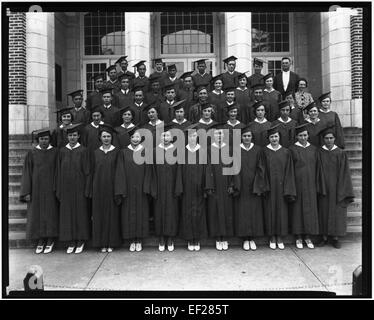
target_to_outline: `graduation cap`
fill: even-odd
[[[208,91],[207,87],[203,85],[198,86],[195,90],[197,94],[198,93],[202,90],[204,89]]]
[[[260,83],[258,83],[253,85],[252,84],[251,89],[255,90],[260,89],[264,89],[264,85]]]
[[[173,89],[175,90],[175,84],[173,83],[169,84],[164,85],[162,89],[165,91]]]
[[[99,127],[99,135],[101,135],[101,133],[105,131],[106,132],[110,133],[112,136],[115,131],[113,127],[109,124],[107,123],[103,123],[105,124],[100,124]]]
[[[130,137],[134,135],[135,132],[139,129],[140,129],[136,124],[135,126],[127,130],[127,132]]]
[[[55,111],[55,113],[57,113],[61,116],[65,114],[66,114],[70,113],[71,115],[71,110],[75,107],[66,107]]]
[[[100,90],[100,93],[103,95],[107,93],[111,93],[112,95],[112,88],[102,88],[104,89]]]
[[[217,80],[221,80],[222,82],[222,75],[224,74],[220,74],[218,75],[217,75],[210,80],[210,81],[214,86],[214,84]]]
[[[264,77],[263,75],[263,80],[264,82],[268,79],[273,77],[273,74],[271,73],[266,74]]]
[[[144,85],[138,85],[134,87],[133,88],[132,90],[135,94],[136,91],[140,91],[144,92]]]
[[[212,105],[210,103],[206,102],[202,104],[201,105],[201,110],[204,110],[210,107],[212,107]]]
[[[50,128],[43,128],[41,129],[32,131],[31,136],[32,134],[32,140],[35,137],[37,139],[41,137],[47,136],[51,136],[51,132]]]
[[[101,74],[95,74],[97,75],[93,75],[91,78],[91,80],[97,81],[99,78],[100,80],[100,78],[104,80],[106,77],[105,75]]]
[[[185,99],[178,101],[174,103],[174,104],[169,107],[174,109],[174,111],[180,110],[178,109],[184,108],[183,103],[187,100]]]
[[[149,82],[152,83],[159,81],[160,81],[161,77],[160,75],[156,74],[152,74],[149,78]]]
[[[135,112],[130,106],[127,106],[120,108],[118,111],[121,116],[126,112],[129,111],[131,112],[133,119],[135,116]]]
[[[302,124],[298,126],[295,127],[295,135],[297,135],[302,132],[308,130],[308,128],[310,124],[309,123],[305,123],[303,124]]]
[[[103,118],[104,116],[104,114],[102,109],[100,105],[98,105],[94,106],[91,110],[91,115],[96,112],[102,113],[101,114]]]
[[[82,96],[83,94],[83,90],[79,89],[81,90],[77,90],[67,94],[69,95],[67,96],[71,96],[73,100],[74,98],[74,97],[78,96]]]
[[[138,69],[141,65],[145,65],[144,62],[145,64],[146,60],[142,60],[140,61],[134,65],[133,66],[133,67]]]
[[[247,132],[251,132],[252,134],[252,128],[253,128],[252,124],[246,126],[242,128],[241,129],[241,135],[242,135]]]
[[[185,78],[190,77],[192,77],[192,73],[195,71],[187,71],[189,72],[185,72],[178,78],[181,79],[185,80]]]
[[[304,109],[305,111],[309,112],[313,107],[317,107],[315,103],[316,102],[311,102],[311,103],[307,105]]]
[[[227,124],[227,122],[215,122],[213,123],[209,125],[208,124],[207,130],[212,129],[218,130],[223,129],[225,129]]]
[[[319,133],[322,138],[324,138],[326,135],[331,133],[336,139],[336,134],[334,129],[334,125],[331,125],[327,127],[320,131],[320,133]]]
[[[199,125],[199,122],[192,124],[185,128],[184,131],[188,132],[190,130],[196,130]]]
[[[167,65],[167,69],[168,71],[173,69],[177,69],[175,64],[172,64],[168,66]]]
[[[281,109],[285,107],[289,106],[289,102],[286,100],[282,100],[284,101],[280,101],[278,105],[279,109]]]
[[[201,64],[205,64],[205,61],[208,59],[201,59],[194,62],[198,64],[197,65]]]
[[[226,107],[226,111],[227,113],[232,110],[235,109],[239,110],[240,108],[238,104],[237,103],[233,103],[232,105]]]
[[[118,79],[120,82],[124,79],[128,79],[129,81],[131,80],[131,76],[128,74],[125,73],[121,74],[118,78]]]
[[[82,124],[82,123],[75,123],[77,124],[72,124],[68,126],[67,125],[64,129],[68,135],[69,134],[71,133],[78,132],[79,134]]]
[[[128,56],[123,56],[119,58],[115,63],[115,64],[119,63],[119,64],[123,61],[127,59]]]
[[[225,91],[226,93],[231,91],[235,91],[236,89],[236,87],[232,86],[228,86],[230,87],[225,88]]]
[[[261,106],[264,106],[265,109],[264,101],[258,101],[252,105],[252,108],[256,109],[255,110]]]
[[[326,98],[328,98],[328,96],[331,100],[330,93],[331,95],[331,91],[328,92],[323,94],[318,98],[319,102],[320,102]]]
[[[154,64],[159,63],[163,63],[162,58],[157,58],[153,59]]]
[[[171,123],[165,124],[163,127],[163,132],[165,132],[169,131],[174,128],[175,128],[175,125],[172,121]]]
[[[146,105],[143,110],[148,113],[149,110],[153,108],[157,111],[158,114],[159,112],[159,108],[157,104],[158,103],[151,103],[153,104]]]
[[[112,70],[116,70],[116,66],[114,65],[110,65],[105,71],[108,73]]]
[[[223,62],[227,64],[231,61],[235,61],[238,59],[234,56],[229,56],[231,57],[228,57],[224,59],[223,58]]]
[[[278,133],[280,128],[279,129],[280,124],[279,123],[271,127],[267,130],[267,134],[269,138],[270,135],[276,134],[274,133]]]
[[[247,79],[246,73],[249,71],[247,71],[238,75],[238,80],[243,79],[241,78],[246,78]]]
[[[283,99],[286,99],[286,97],[292,95],[292,96],[295,100],[295,96],[294,91],[290,90],[286,91],[283,95]]]
[[[257,65],[258,66],[263,67],[263,64],[266,63],[266,62],[260,59],[256,58],[254,58],[253,63],[253,65]]]

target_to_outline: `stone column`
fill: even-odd
[[[322,84],[323,92],[331,91],[332,104],[331,109],[338,112],[340,118],[343,126],[352,126],[351,93],[351,61],[350,16],[349,12],[343,11],[334,11],[321,13],[321,37],[322,59]]]
[[[126,51],[125,53],[128,57],[128,61],[129,65],[128,70],[133,72],[132,66],[136,63],[141,60],[146,60],[147,75],[149,75],[151,66],[150,59],[150,38],[151,12],[125,12],[125,35]]]
[[[48,13],[38,12],[36,13],[26,13],[26,56],[27,68],[26,72],[27,78],[27,114],[28,133],[43,127],[55,126],[55,118],[52,117],[55,110],[55,47],[54,40],[55,34],[54,13]]]
[[[236,56],[238,59],[236,62],[236,70],[240,72],[252,71],[252,37],[251,14],[250,12],[225,12],[226,27],[227,47],[227,54],[224,58],[228,57],[232,55]]]

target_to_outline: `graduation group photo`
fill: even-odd
[[[329,8],[292,12],[271,10],[268,6],[250,8],[244,12],[189,12],[183,11],[137,12],[109,8],[84,12],[52,12],[42,7],[32,12],[18,12],[8,7],[9,59],[8,99],[9,103],[9,192],[8,220],[9,268],[8,291],[35,290],[24,278],[30,272],[37,281],[37,290],[122,290],[295,291],[315,291],[347,296],[362,294],[354,280],[362,264],[362,159],[363,31],[364,27],[363,8]]]

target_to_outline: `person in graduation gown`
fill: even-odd
[[[94,81],[94,91],[89,94],[86,101],[86,108],[90,113],[94,106],[103,104],[102,103],[102,98],[101,91],[103,88],[105,76],[101,74],[95,74],[92,79],[90,79]]]
[[[134,112],[133,123],[135,123],[139,125],[143,125],[147,122],[148,118],[145,109],[147,105],[148,104],[144,102],[144,87],[134,87],[132,90],[134,94],[134,99],[132,103],[130,105],[131,108]]]
[[[191,72],[186,72],[181,75],[180,80],[181,78],[183,80],[183,84],[181,89],[179,90],[177,98],[179,100],[185,100],[184,107],[186,115],[186,118],[188,118],[189,113],[191,106],[195,104],[197,102],[197,98],[196,93],[194,89],[192,77],[192,72],[190,71]]]
[[[127,70],[128,66],[127,56],[121,56],[115,63],[115,65],[119,67],[119,71],[117,72],[117,76],[120,76],[124,74],[129,76],[131,79],[132,81],[135,77],[135,74],[132,72]]]
[[[253,137],[253,142],[257,145],[263,147],[267,145],[268,143],[267,130],[271,128],[271,123],[267,120],[265,116],[267,111],[265,108],[263,101],[259,101],[252,105],[252,107],[254,110],[255,117],[254,121],[250,123],[252,131]]]
[[[185,151],[185,162],[179,165],[177,169],[176,194],[182,196],[180,209],[181,208],[180,220],[179,235],[188,242],[188,251],[200,251],[200,241],[208,237],[206,209],[206,198],[211,189],[211,184],[207,157],[208,157],[207,151],[198,143],[198,135],[196,131],[197,124],[193,124],[186,128],[188,140]]]
[[[56,195],[60,203],[59,220],[59,240],[68,242],[67,254],[70,254],[74,252],[78,254],[82,252],[86,241],[90,239],[90,214],[88,210],[89,182],[89,178],[91,171],[88,149],[78,142],[80,135],[80,124],[75,124],[66,129],[69,142],[66,146],[60,149],[57,161]]]
[[[279,104],[280,116],[279,118],[271,123],[272,126],[279,124],[280,139],[280,143],[283,147],[287,148],[292,145],[294,144],[295,138],[295,127],[297,126],[297,122],[291,118],[289,117],[290,111],[290,107],[288,102],[286,101],[281,101]]]
[[[85,124],[85,125],[89,123],[91,114],[90,113],[82,104],[83,100],[83,90],[78,90],[68,94],[72,99],[74,106],[71,110],[73,116],[73,120],[72,123],[81,123]]]
[[[238,77],[240,73],[235,70],[236,66],[236,62],[237,58],[235,56],[231,56],[227,58],[222,61],[227,65],[227,71],[222,74],[223,86],[223,90],[224,90],[229,87],[238,87],[239,83],[238,81]]]
[[[59,124],[57,128],[53,130],[52,135],[51,142],[52,146],[56,147],[57,148],[61,148],[65,146],[68,142],[67,133],[65,129],[68,127],[72,126],[72,122],[74,118],[72,114],[72,111],[73,107],[66,107],[56,111],[58,115],[59,120]]]
[[[291,92],[292,91],[288,91],[284,94],[283,98],[289,103],[290,107],[290,114],[289,116],[299,124],[301,124],[305,123],[305,120],[309,118],[309,116],[304,105],[304,107],[299,106],[296,102],[295,93]]]
[[[217,113],[215,119],[218,122],[226,122],[228,119],[228,110],[232,105],[236,104],[238,109],[238,119],[240,119],[241,118],[240,113],[240,105],[238,105],[235,101],[235,92],[236,88],[234,87],[227,87],[225,90],[225,101],[222,103],[216,106],[217,108]]]
[[[300,78],[296,84],[295,100],[297,105],[302,109],[303,109],[312,102],[315,101],[310,93],[306,91],[308,86],[308,81],[304,78]]]
[[[217,123],[216,121],[212,119],[212,118],[214,111],[212,107],[213,106],[208,103],[204,103],[206,104],[201,105],[202,115],[200,119],[197,123],[197,130],[199,129],[203,129],[207,131],[211,128],[211,126]]]
[[[191,122],[186,119],[185,116],[186,112],[185,111],[186,106],[186,102],[184,99],[173,104],[171,108],[173,109],[174,117],[172,121],[170,122],[173,124],[173,128],[175,128],[179,129],[183,131],[192,124],[191,123]]]
[[[194,105],[191,107],[188,119],[190,121],[193,123],[200,122],[198,121],[202,118],[202,114],[203,108],[206,108],[208,104],[212,109],[212,119],[216,120],[217,114],[217,106],[213,105],[208,102],[208,91],[206,87],[200,87],[196,89],[196,90],[198,97],[198,102]]]
[[[168,75],[165,79],[164,77],[163,85],[164,87],[169,85],[172,84],[173,84],[177,95],[179,94],[179,90],[182,86],[182,80],[180,79],[176,76],[177,72],[177,68],[175,64],[172,64],[167,67],[167,71]]]
[[[319,115],[320,119],[334,126],[336,140],[335,143],[339,148],[343,149],[345,148],[344,135],[343,127],[342,127],[340,119],[337,113],[331,110],[331,95],[330,97],[331,92],[329,92],[322,94],[318,99],[320,104]]]
[[[207,68],[205,60],[206,61],[208,59],[201,59],[196,61],[197,65],[198,72],[193,75],[193,81],[194,87],[205,86],[210,90],[209,85],[210,87],[210,82],[212,78],[212,76],[208,73],[206,71]]]
[[[91,123],[85,126],[82,132],[81,137],[81,141],[82,145],[86,147],[90,152],[92,152],[101,146],[101,143],[99,139],[99,125],[105,124],[102,120],[103,116],[103,113],[100,106],[96,106],[96,107],[92,109],[91,117],[92,119]]]
[[[114,90],[113,97],[113,104],[119,109],[132,105],[134,100],[134,93],[131,89],[130,87],[131,83],[131,77],[128,75],[124,74],[119,77],[120,85],[121,85],[119,89],[118,90]]]
[[[104,116],[103,119],[104,122],[111,125],[112,126],[116,126],[120,124],[121,122],[120,118],[118,115],[118,108],[112,104],[113,97],[112,94],[112,89],[103,89],[102,92],[103,102],[101,106],[101,109]]]
[[[275,90],[273,87],[273,78],[272,73],[268,73],[270,74],[265,75],[263,79],[265,84],[265,87],[263,91],[263,100],[268,102],[269,104],[269,112],[267,116],[268,120],[268,121],[272,122],[279,118],[279,110],[278,106],[279,102],[283,99],[279,91]]]
[[[322,246],[328,242],[330,236],[333,247],[338,248],[342,247],[338,237],[342,237],[346,234],[347,218],[347,206],[354,200],[354,196],[347,154],[335,144],[336,137],[334,128],[327,128],[321,134],[324,140],[324,145],[319,149],[318,160],[320,163],[323,177],[325,182],[319,193],[318,201],[319,221],[319,231],[323,238],[319,245]]]
[[[159,106],[165,99],[165,98],[162,94],[161,83],[163,83],[162,78],[158,75],[151,75],[149,78],[149,83],[150,89],[149,87],[149,92],[145,93],[144,97],[144,101],[147,105],[156,104],[159,108]]]
[[[264,62],[265,64],[266,62],[260,59],[256,58],[254,58],[253,62],[253,66],[254,72],[248,79],[248,83],[247,85],[249,90],[252,86],[253,86],[260,84],[264,85],[263,74],[261,73],[263,66]]]
[[[159,107],[160,115],[160,119],[164,121],[166,123],[170,123],[174,117],[174,112],[172,107],[175,102],[176,104],[176,90],[174,85],[172,84],[168,84],[163,88],[166,99],[165,101],[161,103]]]
[[[163,87],[164,85],[164,79],[168,77],[168,73],[164,70],[164,64],[161,58],[155,58],[157,59],[153,59],[154,67],[154,72],[152,73],[151,74],[149,78],[158,78],[160,82],[160,86]]]
[[[92,168],[90,190],[89,198],[92,198],[92,244],[94,247],[101,248],[101,252],[112,252],[114,248],[121,245],[120,210],[119,206],[123,197],[115,196],[115,182],[117,162],[120,150],[112,145],[113,134],[114,130],[109,124],[102,124],[99,130],[99,136],[102,143],[102,146],[94,151],[92,160]]]
[[[249,113],[250,106],[251,104],[250,91],[247,86],[247,78],[245,73],[243,73],[238,76],[239,84],[235,91],[235,100],[238,105],[239,105],[241,110],[239,119],[242,121],[247,121],[247,116],[245,115]]]
[[[234,198],[234,224],[235,236],[243,238],[243,250],[256,250],[255,238],[260,237],[264,235],[263,215],[262,197],[254,193],[254,183],[258,165],[261,147],[255,145],[252,141],[253,135],[251,131],[251,126],[247,126],[241,129],[241,135],[242,143],[240,144],[241,152],[241,168],[237,178],[234,181],[238,196]]]
[[[264,106],[268,115],[270,108],[269,101],[265,101],[263,97],[264,97],[264,86],[260,84],[258,84],[251,87],[252,91],[250,105],[250,107],[242,111],[242,121],[244,124],[248,124],[253,121],[256,117],[253,106],[255,104],[260,101]]]
[[[279,144],[280,139],[279,126],[277,125],[268,129],[268,137],[270,142],[267,146],[262,148],[259,161],[259,173],[255,178],[254,189],[254,193],[263,195],[264,216],[265,226],[265,233],[270,239],[269,245],[271,249],[276,249],[276,245],[280,250],[284,249],[283,237],[288,234],[288,203],[295,201],[296,192],[294,168],[290,151]]]
[[[232,166],[232,164],[227,164],[227,157],[230,156],[230,149],[228,144],[224,143],[224,131],[221,124],[212,125],[213,131],[213,142],[210,147],[211,180],[213,192],[208,195],[208,228],[210,237],[214,237],[216,240],[216,249],[220,251],[228,249],[228,242],[227,238],[234,236],[233,205],[234,185],[232,176],[223,174],[223,169]]]
[[[308,142],[308,130],[309,124],[306,123],[296,127],[295,130],[297,141],[289,147],[291,153],[294,166],[296,189],[296,201],[290,205],[290,215],[292,231],[296,238],[296,248],[303,249],[303,239],[309,249],[313,249],[314,245],[310,236],[319,234],[319,222],[317,196],[317,187],[318,177],[321,173],[320,166],[317,155],[318,149]]]
[[[104,82],[104,89],[111,89],[113,94],[114,91],[118,91],[121,85],[118,79],[118,75],[117,73],[116,66],[114,65],[110,65],[105,71],[107,72],[109,79]]]
[[[136,251],[138,252],[142,250],[142,242],[144,238],[148,237],[149,233],[149,215],[150,211],[148,198],[144,191],[144,185],[146,168],[147,164],[141,164],[136,162],[137,155],[144,157],[144,147],[141,143],[141,136],[138,131],[139,127],[134,127],[128,130],[131,143],[125,148],[120,151],[117,163],[115,178],[115,195],[122,197],[121,210],[121,230],[122,238],[130,241],[130,245],[129,250],[132,252]]]
[[[123,123],[119,126],[114,129],[113,136],[113,142],[112,144],[116,147],[120,149],[123,149],[127,147],[130,143],[130,139],[129,130],[130,130],[135,127],[133,120],[135,116],[135,113],[133,109],[129,106],[119,110],[120,114],[121,118],[122,116]]]
[[[222,77],[222,73],[212,78],[211,82],[211,86],[213,89],[208,95],[208,102],[213,105],[216,106],[224,102],[225,100],[225,93],[222,89],[223,85]]]
[[[240,111],[240,107],[235,103],[233,104],[227,108],[227,115],[228,119],[224,125],[223,126],[224,129],[228,129],[229,134],[225,136],[224,142],[229,144],[230,147],[234,146],[233,145],[233,130],[236,129],[241,129],[246,126],[238,120],[238,118]]]
[[[149,78],[145,75],[146,73],[146,69],[145,60],[142,60],[133,66],[133,67],[137,69],[138,75],[133,81],[133,86],[143,87],[146,93],[149,89]]]
[[[54,241],[58,236],[58,225],[59,221],[58,210],[58,204],[55,192],[55,184],[56,164],[58,153],[58,149],[50,146],[51,136],[50,129],[46,128],[34,132],[38,143],[36,147],[29,151],[26,156],[23,167],[21,184],[20,197],[20,202],[27,202],[27,220],[26,235],[27,239],[38,241],[35,253],[39,254],[43,252],[49,254],[52,250],[54,245]]]
[[[170,131],[171,126],[165,126],[163,132],[161,132],[161,141],[154,150],[154,164],[151,166],[146,174],[145,183],[145,192],[153,197],[154,201],[154,210],[155,232],[156,236],[159,237],[159,251],[165,251],[165,242],[169,251],[174,251],[174,239],[177,235],[178,231],[179,218],[178,201],[176,190],[176,186],[177,162],[171,162],[169,159],[176,156],[176,149],[172,142],[172,135]]]
[[[165,125],[164,121],[160,120],[158,116],[159,114],[159,110],[156,104],[152,104],[154,105],[150,105],[146,106],[145,111],[147,115],[149,121],[142,126],[143,129],[146,129],[150,131],[152,135],[153,139],[153,149],[156,145],[156,139],[157,141],[156,133],[159,129],[160,128]]]

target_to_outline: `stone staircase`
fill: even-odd
[[[9,237],[9,244],[10,248],[20,248],[31,247],[33,244],[26,240],[27,205],[23,203],[19,202],[19,196],[23,163],[26,152],[32,148],[30,136],[26,135],[16,136],[10,136],[9,143]],[[348,233],[347,237],[354,237],[361,236],[362,228],[362,130],[358,128],[344,128],[345,136],[346,146],[345,150],[348,154],[355,196],[355,202],[348,207]],[[157,239],[152,237],[146,240],[144,245],[157,245]],[[205,243],[214,245],[214,240],[209,240]],[[234,240],[231,242],[239,244],[239,240]],[[184,240],[175,244],[182,243],[184,244]]]

